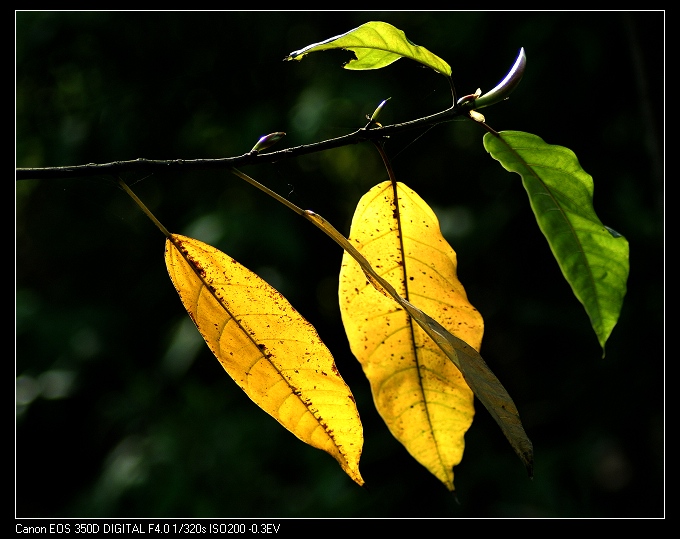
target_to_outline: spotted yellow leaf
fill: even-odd
[[[358,262],[346,252],[344,256],[340,276],[340,304],[343,322],[352,351],[361,363],[371,386],[376,408],[392,433],[405,447],[411,455],[444,483],[450,490],[454,490],[453,467],[460,463],[464,449],[464,436],[474,417],[473,393],[460,371],[408,312],[372,285]],[[369,262],[377,274],[391,284],[400,296],[429,315],[455,336],[479,350],[483,334],[482,316],[469,302],[465,291],[457,276],[457,256],[441,234],[437,217],[420,196],[403,184],[386,181],[372,188],[359,202],[352,221],[349,241]]]
[[[166,241],[165,259],[168,272],[184,306],[211,350],[229,375],[256,404],[302,441],[333,456],[348,475],[361,486],[364,482],[358,468],[363,444],[363,431],[353,395],[339,373],[331,354],[312,325],[300,315],[281,294],[258,276],[221,251],[198,240],[171,233]]]

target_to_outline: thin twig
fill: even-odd
[[[228,170],[234,167],[255,164],[271,163],[312,153],[383,138],[398,133],[451,121],[460,116],[464,116],[468,113],[459,107],[452,107],[438,113],[408,122],[367,129],[363,128],[343,136],[319,142],[267,153],[250,152],[236,157],[213,159],[200,159],[186,160],[182,159],[164,160],[137,159],[128,161],[119,161],[100,164],[92,163],[84,165],[34,168],[16,168],[16,180],[56,179],[94,177],[105,175],[117,176],[130,171],[151,173],[165,171]]]

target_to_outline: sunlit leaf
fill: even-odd
[[[281,294],[255,274],[212,246],[185,236],[171,234],[166,242],[165,259],[169,275],[184,305],[209,347],[227,372],[255,403],[301,440],[332,455],[348,475],[359,484],[364,484],[358,466],[363,444],[362,427],[352,393],[341,377],[330,353],[311,324],[302,317]]]
[[[446,62],[423,47],[416,45],[407,38],[404,32],[385,22],[373,21],[364,24],[348,32],[308,46],[289,54],[284,60],[300,60],[307,54],[313,52],[334,49],[346,49],[355,53],[356,58],[350,60],[343,66],[347,69],[356,70],[378,69],[391,64],[402,57],[409,58],[427,66],[447,76],[451,76],[451,68]]]
[[[383,295],[392,297],[428,335],[460,370],[469,386],[497,423],[516,453],[522,461],[530,477],[533,477],[533,446],[525,432],[516,407],[509,394],[488,367],[478,351],[461,339],[453,335],[437,321],[398,294],[394,287],[376,272],[366,258],[340,233],[323,217],[309,210],[303,210],[304,216],[343,248],[360,266],[371,285]]]
[[[533,476],[533,447],[524,429],[514,402],[503,386],[488,367],[478,351],[461,339],[455,336],[429,315],[402,297],[388,281],[378,274],[358,249],[322,216],[310,210],[302,210],[244,173],[232,168],[232,172],[252,185],[266,192],[312,223],[340,246],[358,263],[371,285],[383,295],[391,297],[427,334],[439,347],[460,371],[475,395],[490,413],[525,466],[529,475]]]
[[[581,167],[575,154],[567,148],[548,144],[535,135],[516,131],[504,131],[498,136],[488,133],[484,137],[485,148],[506,170],[518,173],[521,177],[539,226],[545,236],[563,274],[578,299],[584,306],[603,351],[607,340],[618,320],[626,291],[629,271],[629,246],[625,237],[602,224],[593,207],[593,179]]]
[[[464,449],[464,436],[474,417],[473,393],[458,369],[418,323],[390,297],[382,294],[371,285],[360,265],[349,253],[345,252],[340,275],[340,303],[343,322],[352,351],[361,363],[371,386],[376,407],[392,433],[421,464],[453,491],[453,467],[461,461]],[[441,234],[435,214],[417,194],[403,184],[386,181],[374,187],[359,202],[352,221],[350,241],[368,260],[378,274],[390,283],[401,296],[433,317],[452,333],[476,348],[480,349],[483,333],[482,315],[468,302],[465,290],[458,279],[456,254]]]

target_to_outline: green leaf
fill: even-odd
[[[538,136],[516,131],[504,131],[497,136],[488,132],[484,137],[484,148],[509,171],[518,173],[521,177],[539,226],[546,238],[563,274],[577,298],[584,306],[604,353],[605,344],[618,320],[626,291],[629,268],[629,246],[625,237],[603,225],[593,209],[593,179],[581,167],[575,154],[566,147],[547,144]]]
[[[344,64],[344,69],[359,70],[378,69],[391,64],[402,57],[409,58],[427,66],[444,75],[451,77],[451,68],[447,63],[423,47],[416,45],[407,38],[404,32],[387,23],[378,21],[366,23],[348,32],[290,53],[284,60],[301,60],[307,53],[333,49],[343,49],[353,51],[357,57]]]

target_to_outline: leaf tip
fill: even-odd
[[[525,466],[529,479],[533,480],[534,476],[534,464],[533,447],[529,440],[529,447],[524,449],[520,456]]]

